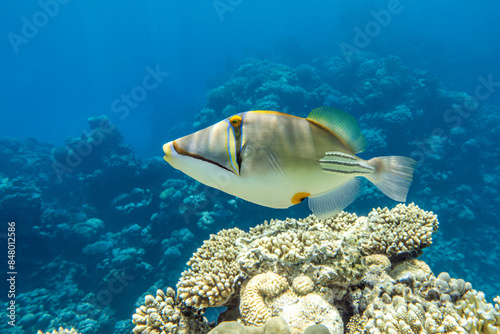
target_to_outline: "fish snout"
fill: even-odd
[[[172,149],[173,141],[172,141],[163,145],[163,150],[165,154],[163,158],[164,158],[165,161],[170,163],[172,156]]]

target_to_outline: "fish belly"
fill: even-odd
[[[341,186],[354,177],[350,175],[336,175],[324,173],[316,159],[308,159],[309,163],[299,160],[285,162],[281,170],[277,171],[271,168],[266,168],[261,165],[250,173],[243,171],[239,177],[233,178],[222,190],[248,201],[267,207],[278,208],[287,208],[295,204],[291,201],[297,193],[305,193],[314,196],[328,192]]]

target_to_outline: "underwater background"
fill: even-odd
[[[227,0],[203,1],[110,1],[30,0],[0,3],[1,62],[0,91],[0,234],[2,274],[0,300],[3,315],[12,299],[8,295],[8,222],[15,222],[15,277],[16,327],[12,327],[4,315],[0,324],[1,333],[32,333],[61,326],[77,328],[80,333],[129,333],[133,327],[130,317],[144,295],[175,284],[193,252],[212,234],[231,226],[245,229],[272,218],[305,217],[310,213],[305,203],[281,211],[258,206],[202,185],[163,162],[162,144],[203,128],[237,112],[255,109],[276,110],[304,117],[313,109],[326,104],[354,115],[367,139],[369,149],[360,156],[405,155],[418,161],[408,200],[438,215],[441,226],[421,258],[436,272],[444,271],[470,282],[490,300],[500,292],[500,162],[500,32],[497,21],[500,4],[495,1],[470,2],[466,1],[265,1]],[[358,199],[345,210],[365,216],[373,207],[393,207],[397,204],[366,182]]]

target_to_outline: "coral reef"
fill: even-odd
[[[365,299],[368,304],[361,319],[365,318],[364,329],[369,333],[498,333],[500,329],[500,307],[486,303],[483,293],[472,289],[471,285],[460,279],[453,279],[446,273],[442,273],[436,277],[423,265],[424,269],[423,274],[415,275],[415,270],[422,270],[422,264],[417,265],[413,259],[413,263],[404,262],[388,273],[382,273],[372,280],[370,286],[357,294],[361,299]],[[359,317],[356,321],[359,327],[360,322]]]
[[[57,331],[55,330],[51,331],[53,332],[49,332],[43,333],[42,331],[38,331],[37,334],[80,334],[73,328],[68,329],[60,327]]]
[[[216,328],[209,332],[209,334],[225,334],[229,333],[236,334],[290,334],[290,331],[286,322],[283,318],[279,317],[272,317],[262,326],[245,326],[238,322],[234,321],[229,322],[225,322],[218,326]]]
[[[132,316],[132,322],[136,325],[133,331],[135,333],[175,333],[184,334],[195,333],[202,333],[207,331],[209,327],[205,319],[196,314],[192,314],[183,304],[179,304],[176,299],[176,295],[174,289],[168,288],[166,295],[161,289],[157,290],[156,297],[148,294],[145,298],[145,304],[136,309],[136,313]]]
[[[314,283],[310,277],[305,275],[301,275],[294,278],[292,284],[293,291],[299,295],[306,295],[310,293],[314,290]]]
[[[390,152],[405,152],[419,162],[410,198],[440,214],[441,220],[448,222],[437,235],[440,245],[424,257],[433,268],[443,268],[458,276],[465,277],[492,294],[500,289],[500,283],[495,279],[500,247],[491,236],[498,235],[498,228],[491,223],[500,221],[498,208],[499,198],[498,156],[500,120],[498,109],[473,95],[448,90],[428,71],[408,69],[396,56],[380,57],[364,52],[356,52],[349,63],[339,57],[320,57],[308,63],[294,67],[251,58],[241,65],[224,84],[213,89],[207,96],[207,104],[213,112],[213,117],[199,127],[207,126],[229,113],[263,107],[303,116],[305,111],[320,105],[327,105],[344,110],[356,116],[367,139],[370,155],[384,155]],[[375,203],[386,207],[391,203],[369,187],[365,187],[362,195],[349,209],[355,212],[366,212]],[[266,87],[268,95],[262,96],[257,91],[256,87]],[[295,91],[295,100],[287,98],[287,92]],[[492,251],[480,252],[476,249],[488,249]]]
[[[240,313],[243,320],[246,324],[257,325],[261,325],[265,324],[272,314],[272,310],[267,306],[264,300],[266,298],[275,298],[290,288],[286,279],[286,278],[274,273],[269,272],[254,276],[243,285],[241,289]]]
[[[68,138],[66,146],[57,148],[31,138],[24,141],[0,138],[0,153],[6,162],[0,166],[0,215],[4,221],[18,221],[16,232],[19,239],[27,241],[17,245],[17,251],[24,256],[18,264],[19,271],[27,272],[19,285],[24,288],[16,292],[16,299],[23,307],[17,309],[17,323],[15,328],[8,328],[13,334],[73,326],[81,334],[102,332],[127,333],[133,328],[128,320],[129,310],[125,305],[134,303],[137,297],[129,292],[144,289],[145,280],[150,285],[161,277],[174,282],[182,271],[184,262],[177,259],[184,254],[192,254],[195,248],[193,241],[203,231],[216,231],[219,224],[231,225],[230,209],[236,206],[235,200],[229,196],[211,194],[191,180],[171,176],[160,158],[143,161],[135,157],[131,148],[123,143],[121,133],[105,116],[89,119],[89,128],[78,138]],[[42,289],[40,277],[45,277]],[[165,268],[156,272],[153,268]]]
[[[251,277],[271,272],[287,278],[289,288],[280,295],[298,303],[300,298],[318,294],[329,303],[334,300],[343,302],[334,305],[340,312],[347,331],[358,332],[368,321],[366,311],[369,299],[357,298],[365,289],[374,289],[368,284],[381,269],[403,285],[410,276],[423,283],[431,269],[411,260],[430,244],[429,232],[433,243],[420,257],[436,272],[447,271],[451,277],[461,277],[489,297],[498,294],[499,234],[500,175],[498,166],[500,117],[499,108],[468,94],[448,90],[429,72],[405,67],[396,56],[382,57],[359,51],[347,62],[341,57],[322,56],[297,66],[281,64],[267,60],[248,59],[207,94],[206,105],[188,121],[168,125],[180,135],[209,125],[230,114],[256,108],[272,109],[302,116],[315,107],[328,105],[353,113],[364,131],[371,156],[393,154],[409,155],[419,162],[409,199],[440,215],[440,231],[435,233],[435,223],[422,212],[414,212],[421,234],[411,234],[412,224],[400,224],[391,210],[372,210],[373,205],[393,207],[394,203],[368,186],[349,210],[365,217],[345,213],[320,223],[309,217],[300,221],[283,217],[304,217],[306,210],[303,205],[280,211],[254,206],[234,197],[207,188],[167,167],[160,157],[140,160],[125,142],[117,127],[105,116],[91,117],[87,128],[58,147],[35,139],[0,138],[0,220],[16,221],[17,251],[23,256],[16,269],[27,274],[20,277],[16,299],[18,304],[16,328],[0,322],[0,331],[16,334],[73,327],[80,333],[131,333],[130,306],[145,299],[135,291],[143,291],[154,296],[159,288],[179,284],[178,299],[198,309],[220,305],[239,305],[241,286]],[[184,265],[208,235],[236,227],[242,230],[231,244],[221,244],[232,252],[206,250],[206,256],[222,256],[211,264],[194,256],[190,275]],[[468,328],[481,330],[493,326],[488,302],[471,293],[459,316],[470,323]],[[239,306],[232,306],[220,319],[231,322],[239,317]],[[338,237],[360,227],[364,232],[354,234],[358,240],[348,244]],[[220,275],[197,281],[214,264],[222,267]],[[442,294],[443,302],[432,299],[432,303],[458,303],[457,293]],[[277,221],[249,228],[269,217],[278,217]],[[340,310],[347,305],[353,311],[352,316]],[[0,302],[5,308],[9,300],[2,294]],[[437,294],[432,288],[428,298]],[[186,279],[178,278],[184,270]]]
[[[290,329],[291,333],[303,333],[307,331],[314,332],[314,330],[325,331],[328,333],[343,333],[343,322],[340,314],[336,307],[327,302],[320,293],[310,293],[299,297],[292,292],[287,292],[275,300],[272,304],[273,309],[284,318]]]
[[[184,301],[187,306],[194,306],[200,308],[219,306],[223,306],[234,292],[239,272],[238,265],[235,260],[239,250],[233,246],[233,242],[244,232],[236,228],[229,230],[223,230],[216,235],[212,235],[194,255],[188,263],[191,268],[183,272],[177,288],[178,288],[179,296]]]
[[[436,277],[426,263],[416,259],[424,249],[432,244],[432,235],[438,230],[437,216],[412,204],[400,204],[390,210],[386,208],[372,210],[366,218],[343,212],[330,219],[320,220],[313,216],[302,219],[272,220],[252,228],[247,232],[237,229],[223,230],[206,241],[192,257],[178,284],[178,298],[170,287],[168,303],[162,293],[155,297],[146,295],[145,304],[139,307],[132,320],[136,325],[133,333],[148,333],[155,329],[157,333],[175,333],[183,313],[206,330],[206,320],[202,317],[204,308],[222,306],[229,308],[219,316],[220,323],[209,333],[266,333],[270,322],[282,320],[280,330],[294,334],[311,333],[343,333],[345,329],[349,333],[479,333],[492,334],[500,331],[500,304],[493,305],[486,302],[484,294],[472,289],[472,285],[461,279],[454,279],[444,272]],[[221,268],[227,268],[226,272],[221,273]],[[223,282],[221,277],[231,278]],[[181,313],[182,308],[190,311]]]
[[[368,218],[368,230],[369,236],[367,240],[361,246],[363,254],[385,254],[391,256],[414,251],[418,252],[432,243],[432,234],[437,231],[437,216],[432,213],[420,209],[411,203],[408,207],[402,204],[398,204],[394,209],[390,210],[388,208],[382,209],[379,208],[369,213]]]

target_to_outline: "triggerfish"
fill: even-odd
[[[167,143],[163,145],[164,158],[169,164],[202,183],[256,204],[273,208],[287,208],[308,198],[309,207],[318,218],[332,217],[354,201],[359,193],[359,176],[365,177],[392,200],[405,202],[416,162],[412,159],[399,156],[386,156],[364,160],[354,155],[365,150],[366,141],[354,117],[342,111],[329,107],[321,107],[312,111],[306,119],[275,111],[254,110],[236,114],[200,131]]]

